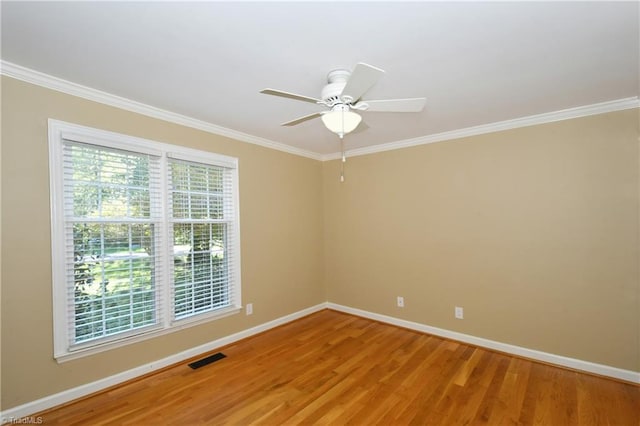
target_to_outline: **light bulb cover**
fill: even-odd
[[[323,114],[321,118],[325,126],[331,131],[341,136],[349,133],[356,129],[362,119],[360,115],[354,112],[350,111],[348,106],[344,105],[337,105],[329,112]]]

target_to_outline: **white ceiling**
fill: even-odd
[[[368,129],[344,137],[348,149],[391,143],[480,125],[625,98],[639,96],[639,2],[406,2],[195,2],[99,2],[43,3],[2,1],[2,60],[88,87],[240,132],[321,155],[339,151],[339,140],[316,119],[293,127],[280,127],[280,123],[323,109],[313,104],[259,94],[259,90],[270,87],[318,98],[329,71],[363,62],[385,69],[386,75],[363,98],[368,99],[427,97],[427,105],[423,113],[362,113]]]

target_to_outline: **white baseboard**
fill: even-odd
[[[197,356],[265,331],[327,308],[327,303],[322,303],[251,328],[213,341],[147,364],[83,385],[30,402],[4,411],[0,413],[0,424],[9,423],[16,420],[80,398],[135,378]]]
[[[630,382],[640,384],[640,372],[631,371],[539,351],[477,337],[371,312],[333,303],[322,303],[282,317],[179,353],[120,373],[12,408],[0,413],[0,423],[10,422],[80,398],[149,373],[186,360],[303,317],[327,308],[389,324],[438,336],[514,355]]]
[[[326,306],[330,309],[417,331],[426,333],[510,354],[543,362],[625,381],[633,383],[640,384],[640,372],[621,369],[614,367],[566,357],[486,339],[465,334],[392,317],[329,302]]]

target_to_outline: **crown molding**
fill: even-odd
[[[0,61],[0,74],[43,87],[125,110],[237,140],[320,161],[328,161],[342,158],[340,152],[322,154],[297,148],[278,142],[234,130],[165,110],[68,81],[6,61]],[[345,155],[352,157],[440,142],[472,136],[593,115],[635,108],[640,108],[640,100],[637,96],[594,104],[486,124],[372,146],[348,150]]]
[[[434,143],[512,129],[548,123],[628,109],[640,108],[640,100],[637,96],[567,109],[487,124],[449,131],[425,136],[345,151],[348,158],[421,145]],[[341,153],[337,152],[321,156],[321,161],[341,159]]]
[[[321,155],[313,152],[297,148],[275,141],[244,133],[162,109],[65,80],[9,62],[2,60],[0,64],[0,74],[26,82],[71,95],[136,113],[218,135],[300,156],[317,160],[321,160]]]

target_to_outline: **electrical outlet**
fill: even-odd
[[[402,296],[398,296],[397,299],[397,306],[402,308],[403,306],[404,308],[404,298]]]
[[[253,311],[253,307],[252,303],[248,303],[246,306],[246,315],[252,315]]]
[[[457,307],[456,305],[455,310],[455,318],[458,319],[463,319],[464,317],[463,308],[461,307]]]

